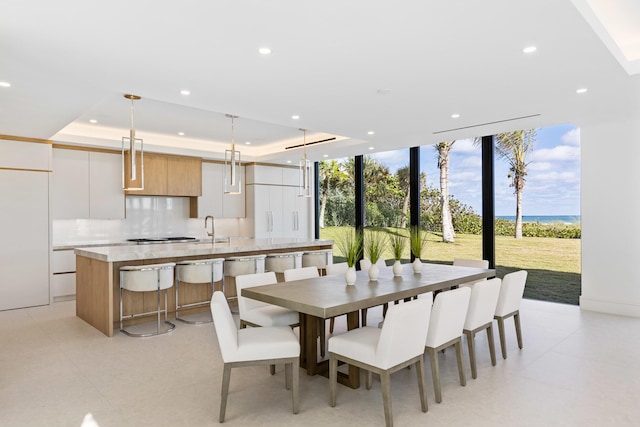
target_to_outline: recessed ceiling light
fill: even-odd
[[[0,81],[0,87],[8,88],[11,87],[11,84],[9,83],[10,82]]]
[[[376,133],[373,131],[368,131],[368,135],[373,135]]]
[[[301,117],[298,115],[293,115],[290,117],[294,120],[297,120]]]
[[[179,137],[180,136],[184,136],[185,135],[184,132],[178,132]]]
[[[535,46],[527,46],[529,47],[525,47],[523,50],[524,53],[532,53],[536,51],[537,49],[537,47]]]
[[[587,92],[587,88],[581,88],[576,90],[576,93],[581,94],[585,93]]]
[[[93,124],[95,124],[99,122],[95,119],[90,119],[89,122]]]
[[[460,114],[455,113],[450,116],[455,119],[455,118],[459,118],[460,116]]]
[[[246,141],[245,144],[247,145],[251,145],[251,142],[250,141]]]
[[[267,55],[271,53],[271,49],[266,47],[263,47],[258,49],[258,52],[263,55]]]
[[[324,158],[328,158],[328,154],[324,154],[323,156]]]
[[[289,164],[293,162],[291,160],[287,160],[288,165]]]
[[[185,89],[186,90],[181,90],[180,92],[181,94],[187,96],[188,94],[189,96],[191,92],[190,91]]]
[[[374,148],[375,147],[371,146],[367,148],[370,150],[374,150]]]

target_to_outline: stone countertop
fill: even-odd
[[[294,252],[297,248],[334,245],[332,240],[279,239],[233,239],[228,243],[214,243],[209,242],[187,243],[128,245],[75,248],[75,254],[100,261],[112,262],[168,258],[174,258],[194,256],[221,255],[235,255],[244,252],[266,251],[282,249],[290,249]]]
[[[123,241],[97,240],[99,241],[87,241],[71,242],[67,242],[60,244],[53,245],[52,250],[55,251],[68,250],[72,250],[78,248],[103,247],[108,246],[131,246],[137,244],[133,242]]]

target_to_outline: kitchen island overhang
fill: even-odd
[[[76,315],[109,337],[113,336],[114,327],[117,331],[120,311],[119,300],[120,285],[119,278],[119,269],[123,266],[153,264],[190,260],[277,253],[296,251],[308,251],[333,248],[333,240],[274,239],[233,239],[226,243],[201,242],[197,243],[180,243],[168,245],[160,244],[79,248],[75,249],[76,259]],[[137,306],[142,310],[153,310],[157,302],[157,295],[127,295],[127,307]],[[168,292],[168,312],[172,315],[175,311],[175,296],[173,292]],[[202,298],[203,287],[191,289],[191,298]],[[133,322],[142,322],[151,320],[140,318]]]

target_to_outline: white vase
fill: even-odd
[[[393,265],[392,269],[394,276],[398,277],[402,275],[402,272],[403,268],[401,263],[400,260],[396,260]]]
[[[354,285],[356,281],[356,272],[355,267],[349,267],[346,272],[345,275],[345,280],[347,285]]]
[[[418,258],[417,258],[413,261],[412,265],[414,273],[420,273],[422,270],[422,261]]]
[[[379,276],[379,268],[376,264],[372,264],[368,271],[369,279],[372,281],[377,281],[377,280]]]

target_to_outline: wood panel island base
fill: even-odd
[[[75,249],[76,259],[76,315],[109,337],[113,336],[114,329],[118,331],[120,314],[119,295],[120,291],[119,270],[124,265],[143,265],[199,259],[205,259],[311,250],[332,249],[333,241],[328,240],[268,239],[239,239],[224,243],[184,243],[81,248]],[[155,292],[147,293],[129,293],[125,295],[124,306],[137,313],[155,311],[157,307],[157,296]],[[207,299],[207,287],[185,284],[180,284],[180,305]],[[168,307],[169,317],[175,317],[175,291],[172,287],[168,292]],[[148,316],[128,320],[125,325],[152,321],[155,316]],[[180,315],[209,310],[208,306],[188,310],[180,309]]]

